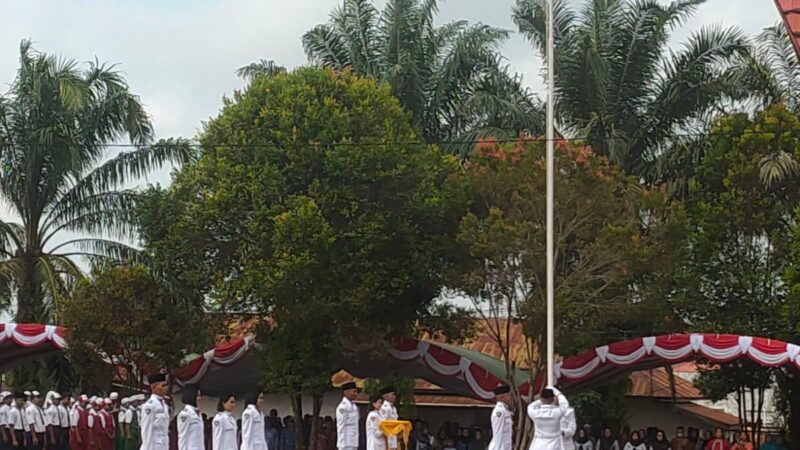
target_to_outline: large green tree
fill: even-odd
[[[178,368],[190,352],[201,352],[213,345],[210,330],[201,325],[207,322],[200,304],[187,302],[177,296],[145,267],[138,265],[125,266],[101,265],[94,269],[90,277],[79,280],[70,296],[59,306],[62,322],[69,330],[67,354],[74,368],[79,387],[88,390],[109,391],[112,380],[134,390],[142,385],[146,370],[171,369]],[[108,364],[109,358],[113,358],[115,364]]]
[[[676,145],[674,134],[692,129],[698,123],[703,124],[713,109],[731,93],[731,86],[727,83],[726,70],[737,58],[747,54],[748,44],[742,33],[732,28],[706,27],[695,33],[676,51],[670,51],[672,33],[706,0],[674,0],[665,5],[655,0],[589,0],[577,13],[563,0],[555,0],[555,101],[559,127],[564,135],[585,138],[596,153],[607,157],[627,173],[653,181],[659,178],[657,160]],[[520,30],[532,43],[541,56],[545,55],[546,33],[546,0],[518,0],[512,15]]]
[[[692,330],[700,332],[719,332],[778,338],[796,342],[800,323],[796,300],[790,295],[796,279],[790,269],[797,265],[797,254],[793,254],[796,229],[795,209],[799,201],[797,178],[778,180],[767,186],[761,181],[764,165],[775,152],[796,160],[800,157],[800,136],[795,132],[800,126],[798,118],[782,106],[774,106],[750,116],[743,113],[723,117],[713,126],[702,162],[696,168],[689,184],[691,188],[686,202],[689,220],[687,251],[676,277],[676,291],[672,297],[676,310]],[[753,432],[757,435],[765,390],[779,377],[782,386],[796,390],[795,371],[771,370],[756,365],[737,362],[703,374],[702,385],[714,399],[734,394],[744,407],[740,419],[743,424],[754,423]],[[800,405],[792,403],[792,429],[797,433]]]
[[[647,316],[641,320],[655,326],[663,323],[669,311],[664,307],[663,296],[669,285],[683,234],[681,205],[670,203],[662,191],[642,188],[636,179],[630,177],[585,146],[560,141],[556,147],[555,222],[555,336],[558,354],[571,355],[620,338],[626,330],[625,318]],[[515,365],[529,368],[528,378],[533,379],[543,371],[546,362],[540,350],[546,348],[546,275],[545,252],[546,230],[544,141],[521,141],[514,145],[500,145],[490,142],[479,144],[465,171],[457,177],[459,187],[473,196],[472,208],[461,221],[457,241],[469,256],[465,263],[456,267],[449,285],[472,300],[476,313],[488,319],[487,333],[501,349],[509,377],[516,377]],[[528,353],[524,359],[510,355],[510,321],[489,320],[498,317],[511,318],[522,324]],[[515,448],[527,448],[531,422],[524,415],[518,415]],[[524,402],[516,395],[519,410],[524,410]],[[512,385],[521,384],[525,379],[509,379]]]
[[[416,320],[434,310],[448,251],[459,216],[459,193],[448,190],[445,180],[458,168],[457,157],[443,156],[438,149],[412,143],[418,140],[406,113],[387,87],[348,71],[308,68],[285,74],[255,78],[247,88],[227,101],[220,115],[208,123],[201,137],[202,153],[197,163],[184,168],[168,191],[155,191],[149,208],[171,211],[167,215],[142,214],[146,249],[176,281],[209,300],[209,306],[231,312],[257,312],[265,319],[256,333],[264,346],[261,355],[265,386],[274,391],[289,394],[294,401],[295,415],[301,416],[299,395],[310,395],[320,400],[343,361],[380,347],[387,332],[410,331]]]
[[[481,23],[473,24],[460,20],[436,26],[439,0],[388,0],[382,11],[378,11],[371,0],[343,0],[342,5],[333,11],[329,23],[317,25],[303,36],[303,45],[310,60],[324,67],[341,70],[349,68],[359,75],[373,77],[388,84],[405,109],[411,113],[413,122],[428,143],[462,142],[447,146],[450,150],[465,154],[472,150],[471,142],[480,137],[492,136],[497,138],[514,139],[522,132],[541,134],[543,118],[537,99],[522,85],[520,77],[505,67],[498,49],[510,32]]]
[[[119,240],[132,234],[133,206],[137,203],[138,192],[120,187],[168,161],[182,162],[189,155],[185,147],[177,142],[148,146],[153,137],[151,124],[138,97],[132,93],[121,74],[110,65],[95,63],[82,66],[71,60],[36,52],[26,40],[20,45],[20,64],[17,75],[8,92],[0,96],[0,203],[10,207],[12,218],[0,221],[0,302],[5,309],[15,297],[17,305],[16,320],[26,322],[47,322],[52,319],[52,307],[69,289],[64,285],[82,276],[75,257],[94,256],[121,259],[135,252]],[[130,138],[136,149],[117,154],[108,159],[107,145],[118,141],[124,137]]]

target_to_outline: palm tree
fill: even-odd
[[[22,41],[20,48],[20,67],[10,90],[0,97],[0,200],[11,212],[14,219],[0,220],[0,299],[6,308],[16,298],[18,321],[46,321],[51,319],[52,306],[67,292],[69,282],[82,275],[76,257],[96,257],[120,259],[134,256],[137,251],[120,241],[134,232],[134,210],[140,194],[134,189],[117,189],[165,163],[186,161],[190,154],[185,141],[165,142],[149,147],[153,134],[151,123],[138,98],[131,93],[123,77],[111,66],[95,62],[81,68],[75,61],[35,52],[29,41]],[[107,144],[116,142],[125,135],[134,146],[134,150],[123,152],[101,163],[107,156]]]
[[[311,61],[324,67],[340,70],[349,69],[360,75],[373,77],[389,85],[429,143],[455,143],[448,148],[466,155],[477,138],[493,137],[499,139],[516,138],[521,132],[538,133],[542,131],[543,117],[538,101],[521,83],[520,77],[510,71],[499,54],[500,46],[510,32],[482,24],[470,24],[465,21],[454,21],[438,27],[433,24],[438,10],[438,0],[389,0],[381,13],[369,0],[344,0],[342,6],[334,10],[328,23],[318,25],[306,33],[302,39],[305,51]],[[239,70],[252,77],[252,65]]]
[[[569,137],[585,137],[596,152],[607,156],[627,172],[650,182],[658,178],[657,162],[674,143],[672,139],[677,132],[691,130],[693,126],[706,123],[715,106],[729,99],[730,88],[725,82],[724,72],[735,59],[747,54],[748,44],[740,30],[706,27],[693,34],[678,52],[668,51],[671,33],[694,13],[705,0],[674,0],[665,6],[658,0],[589,0],[577,14],[562,0],[555,0],[555,28],[556,112],[561,131]],[[520,30],[544,57],[546,37],[546,0],[517,0],[512,16]]]
[[[753,50],[740,59],[739,63],[730,70],[731,84],[736,87],[735,95],[758,110],[780,103],[789,111],[795,115],[800,116],[800,96],[797,91],[800,84],[800,65],[789,34],[782,22],[765,29],[757,36]],[[792,155],[784,151],[780,151],[762,158],[760,171],[762,182],[768,187],[773,187],[790,177],[794,177],[800,174],[800,165]]]

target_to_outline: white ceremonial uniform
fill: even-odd
[[[10,409],[10,406],[4,403],[0,403],[0,427],[7,427],[9,422],[8,421],[8,413]]]
[[[336,445],[339,450],[352,449],[358,448],[359,442],[358,424],[359,420],[359,414],[358,409],[355,403],[344,397],[336,409],[337,442]]]
[[[265,435],[265,425],[263,415],[256,405],[249,404],[242,413],[241,424],[241,443],[240,450],[267,450],[267,445]]]
[[[170,417],[168,408],[165,401],[154,393],[142,407],[140,427],[141,429],[141,445],[140,450],[168,450],[169,446],[168,431]]]
[[[10,407],[8,414],[8,427],[18,431],[26,431],[26,425],[25,412],[21,409],[14,407]]]
[[[35,433],[44,433],[46,430],[46,426],[44,414],[40,408],[36,404],[32,403],[26,408],[26,419],[28,427],[33,424]],[[26,432],[30,430],[27,428]]]
[[[381,418],[379,412],[373,410],[367,416],[365,429],[366,435],[366,450],[387,450],[387,443],[386,438],[380,427]]]
[[[212,424],[212,448],[215,450],[238,450],[237,439],[237,426],[236,421],[228,412],[220,412],[214,416]]]
[[[177,422],[178,436],[178,450],[205,450],[204,427],[202,417],[199,411],[196,407],[189,405],[185,405],[184,409],[179,413]],[[120,412],[121,418],[121,422],[126,419],[127,411]]]
[[[577,429],[576,419],[575,416],[575,412],[573,408],[568,408],[561,419],[561,430],[564,450],[576,450],[574,438]]]
[[[58,407],[56,404],[52,404],[45,410],[45,421],[47,426],[51,426],[55,427],[60,428],[61,424],[61,420],[59,414]]]
[[[530,445],[529,450],[563,450],[563,444],[561,430],[561,419],[569,407],[567,399],[556,388],[551,388],[556,395],[558,400],[558,404],[545,404],[538,400],[535,401],[528,406],[527,411],[528,415],[534,423],[534,437]]]
[[[380,412],[381,421],[390,420],[397,420],[398,416],[397,411],[393,404],[388,401],[384,401],[381,407]],[[398,440],[397,436],[387,438],[388,449],[398,449]]]
[[[507,406],[504,402],[497,402],[491,414],[492,437],[487,450],[511,450],[513,443],[513,415]]]
[[[58,415],[59,420],[59,424],[61,428],[69,428],[71,425],[70,415],[67,407],[61,404],[57,404],[56,408]]]

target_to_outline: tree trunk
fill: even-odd
[[[320,415],[323,398],[322,395],[318,395],[314,394],[312,398],[312,408],[311,429],[308,450],[314,450],[317,445],[317,435],[320,431],[317,426]]]
[[[42,305],[43,301],[40,288],[36,282],[36,276],[35,259],[26,256],[23,260],[23,277],[20,281],[19,288],[17,294],[17,310],[15,319],[17,323],[37,323],[43,319],[37,316],[41,315]]]
[[[302,423],[303,414],[302,399],[302,394],[298,393],[290,396],[293,415],[295,423],[295,450],[304,450],[303,424]]]

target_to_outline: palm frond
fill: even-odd
[[[324,24],[315,27],[303,35],[302,39],[304,51],[310,60],[321,65],[322,67],[331,68],[338,70],[342,70],[350,64],[346,49],[340,35],[330,25]]]
[[[78,256],[86,257],[91,259],[110,260],[125,263],[142,263],[146,262],[146,256],[140,250],[125,244],[111,240],[96,238],[80,238],[66,241],[61,243],[50,250],[50,255],[66,258],[72,258]]]
[[[236,70],[236,75],[244,79],[249,81],[259,76],[272,77],[286,72],[285,67],[278,65],[275,61],[262,59],[257,62],[249,64]]]
[[[761,180],[767,187],[772,188],[790,178],[793,178],[800,174],[800,164],[796,161],[792,155],[784,151],[781,151],[762,158],[759,163],[759,172]]]

